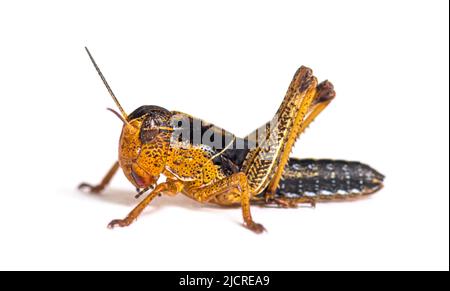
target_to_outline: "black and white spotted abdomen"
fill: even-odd
[[[291,198],[295,199],[309,197],[315,200],[325,200],[354,197],[354,196],[371,194],[382,188],[384,176],[369,166],[358,162],[323,159],[316,160],[312,159],[299,159],[291,158],[283,173],[283,178],[280,183],[277,193],[277,197]]]

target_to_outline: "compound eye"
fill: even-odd
[[[159,128],[156,124],[154,120],[150,120],[149,122],[145,122],[142,128],[141,127],[140,137],[141,141],[145,143],[150,142],[157,136],[159,132]]]

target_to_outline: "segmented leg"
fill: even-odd
[[[280,207],[287,208],[297,208],[299,204],[305,203],[309,203],[312,208],[315,208],[316,204],[316,201],[311,198],[305,197],[301,199],[277,198],[271,198],[267,200],[265,200],[265,205],[270,205],[274,204]]]
[[[82,189],[81,190],[86,188],[91,193],[99,193],[104,190],[104,189],[110,182],[113,177],[117,171],[119,167],[119,163],[116,161],[110,169],[102,180],[98,185],[93,185],[86,183],[81,183],[78,187],[78,189]]]
[[[285,156],[289,154],[296,138],[300,132],[300,125],[308,113],[316,95],[317,80],[310,69],[302,66],[295,74],[284,99],[272,121],[264,127],[259,129],[247,137],[251,141],[256,132],[258,146],[250,151],[242,167],[242,171],[247,174],[251,193],[255,195],[264,192],[276,173],[278,168],[283,166]],[[262,131],[266,134],[257,134]]]
[[[317,86],[316,94],[306,116],[300,121],[296,120],[292,129],[289,135],[289,138],[282,154],[281,155],[276,172],[269,184],[265,196],[266,200],[272,199],[274,196],[277,189],[285,167],[287,162],[288,162],[292,147],[299,135],[305,131],[305,130],[316,117],[325,109],[335,96],[333,85],[328,81],[324,81]]]
[[[253,221],[250,208],[250,193],[246,175],[243,173],[236,173],[201,189],[196,189],[186,190],[186,192],[199,202],[210,202],[225,205],[232,205],[240,202],[245,226],[256,233],[262,233],[265,229],[262,225]]]
[[[170,195],[173,195],[180,192],[183,188],[183,184],[181,182],[169,181],[164,183],[158,184],[153,191],[148,194],[124,219],[116,219],[111,221],[108,225],[109,228],[113,228],[116,226],[124,227],[130,225],[142,212],[151,202],[157,196],[162,193]],[[150,190],[148,188],[144,190],[144,192]]]

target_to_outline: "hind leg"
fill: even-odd
[[[285,167],[289,159],[289,158],[293,144],[300,134],[304,132],[305,130],[311,123],[329,104],[335,96],[333,85],[329,81],[324,81],[317,86],[316,94],[314,100],[302,122],[296,123],[296,127],[292,129],[293,134],[290,135],[288,140],[284,151],[281,155],[275,174],[269,184],[265,195],[266,201],[273,200]],[[282,201],[282,203],[289,204],[293,202]],[[310,205],[315,205],[312,201]]]
[[[247,155],[241,170],[247,175],[251,193],[255,195],[264,192],[275,174],[280,162],[283,163],[283,155],[289,153],[297,136],[299,135],[299,125],[304,119],[316,95],[317,83],[317,79],[313,75],[312,70],[303,66],[295,73],[284,99],[272,120],[246,137],[250,141],[255,141],[255,145]]]
[[[277,205],[278,207],[287,208],[297,208],[299,204],[309,204],[314,209],[316,205],[316,201],[312,198],[305,197],[301,199],[292,199],[284,197],[276,197],[274,198],[265,199],[265,205]]]

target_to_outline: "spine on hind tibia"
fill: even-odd
[[[291,158],[286,166],[276,194],[276,198],[291,199],[301,201],[317,201],[338,200],[354,198],[365,195],[371,194],[382,188],[384,176],[369,166],[358,162],[322,159],[317,160],[311,159],[301,159]]]

